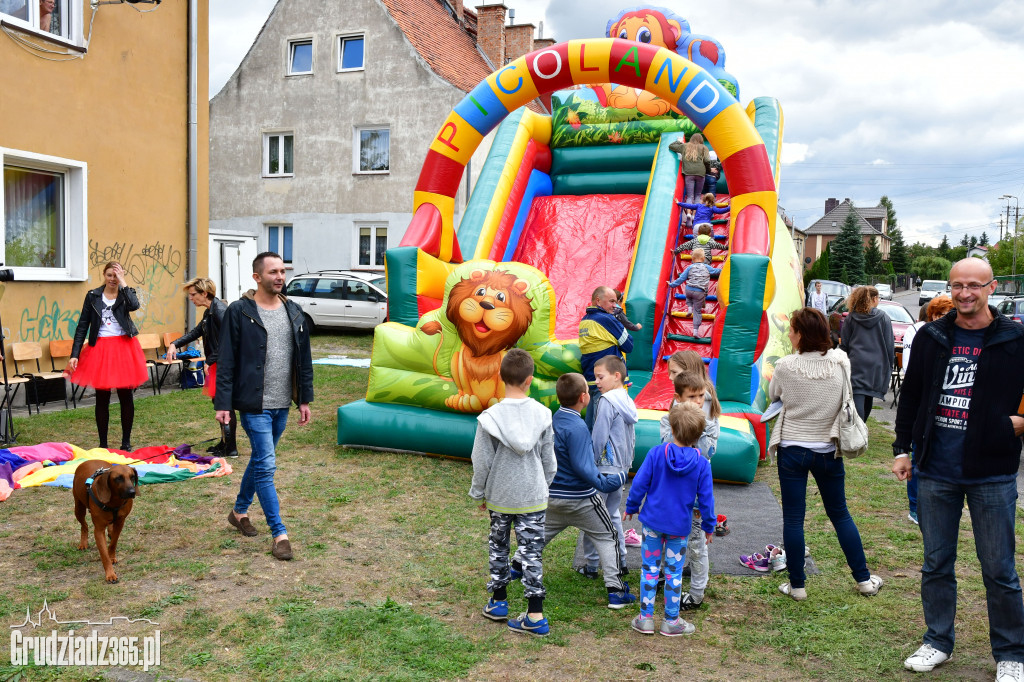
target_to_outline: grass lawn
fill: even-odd
[[[270,537],[257,502],[251,512],[260,536],[246,539],[226,523],[249,452],[245,437],[232,476],[142,487],[119,543],[119,585],[106,585],[91,535],[87,552],[76,550],[78,532],[70,490],[44,487],[16,491],[0,508],[0,623],[17,624],[46,600],[62,620],[143,617],[160,623],[162,656],[158,677],[212,680],[324,680],[763,679],[856,680],[911,679],[901,661],[920,645],[923,623],[919,595],[920,535],[908,521],[904,489],[889,472],[891,435],[883,425],[872,422],[872,449],[847,467],[847,494],[865,546],[870,568],[887,582],[877,598],[859,597],[813,485],[808,496],[807,538],[822,574],[808,579],[809,600],[798,604],[776,593],[784,576],[737,578],[712,575],[705,607],[692,616],[698,633],[686,638],[641,637],[628,627],[635,610],[608,611],[603,587],[569,570],[576,534],[565,532],[545,551],[546,613],[553,627],[546,640],[519,637],[479,615],[485,601],[487,520],[467,496],[472,467],[463,462],[335,447],[337,406],[364,396],[368,371],[317,365],[313,422],[304,429],[291,424],[278,447],[277,488],[296,559],[280,563],[270,556]],[[959,556],[960,598],[957,651],[951,662],[928,676],[929,680],[993,679],[984,594],[968,520],[964,518]],[[134,444],[194,443],[216,435],[212,406],[197,390],[138,399]],[[20,444],[66,440],[89,448],[97,442],[91,406],[71,411],[16,417]],[[0,679],[97,679],[102,669],[13,668],[0,653]],[[368,356],[371,335],[317,334],[313,355]],[[775,467],[762,466],[757,475],[779,494]],[[520,585],[509,587],[513,608],[525,608]],[[113,407],[111,440],[117,442],[118,408]],[[151,634],[148,627],[130,634]]]

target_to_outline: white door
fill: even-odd
[[[240,298],[241,294],[254,287],[251,272],[251,264],[258,252],[256,238],[230,234],[211,234],[209,246],[209,259],[208,276],[216,282],[218,296],[229,303]]]
[[[242,292],[241,287],[240,246],[237,242],[220,242],[221,266],[221,280],[222,284],[220,297],[230,303],[239,298]]]

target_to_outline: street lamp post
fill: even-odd
[[[1014,243],[1012,266],[1012,272],[1014,284],[1014,289],[1015,293],[1020,292],[1016,278],[1017,236],[1017,228],[1019,220],[1019,198],[1013,195],[1005,194],[999,198],[1007,200],[1007,222],[1009,222],[1009,199],[1015,199],[1015,214],[1013,235]]]

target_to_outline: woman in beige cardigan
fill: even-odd
[[[832,348],[827,320],[821,312],[812,308],[803,308],[791,314],[789,338],[796,353],[782,358],[776,363],[768,391],[770,400],[782,400],[783,408],[772,431],[768,452],[777,455],[783,514],[783,539],[790,580],[780,586],[780,591],[798,601],[806,599],[804,560],[804,525],[808,472],[814,477],[822,501],[861,594],[872,597],[882,585],[882,579],[869,573],[859,532],[846,506],[844,462],[836,450],[839,434],[839,413],[850,378],[850,363],[844,351]]]

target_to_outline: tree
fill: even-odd
[[[879,200],[879,204],[885,207],[887,212],[887,229],[889,234],[891,235],[893,231],[898,229],[896,214],[891,200],[884,194]]]
[[[923,280],[927,279],[944,280],[948,279],[949,272],[953,264],[948,260],[933,256],[923,256],[912,261],[912,270]]]
[[[913,261],[923,256],[935,256],[935,248],[924,244],[920,242],[917,242],[908,248],[909,261]]]
[[[978,245],[979,241],[977,237],[973,235],[971,235],[969,243],[969,249],[974,248]]]
[[[900,273],[904,273],[908,272],[909,264],[908,254],[901,230],[897,228],[889,230],[890,242],[890,262],[895,272]]]
[[[827,244],[820,257],[816,259],[810,268],[805,272],[804,279],[804,283],[805,289],[812,279],[819,279],[826,280],[830,279],[829,258],[831,243]]]
[[[959,245],[950,249],[950,255],[949,260],[954,263],[962,259],[966,258],[967,254],[968,247]]]
[[[865,272],[869,275],[876,275],[884,273],[884,269],[882,263],[883,257],[876,238],[873,234],[868,245],[864,252],[864,266]]]
[[[940,258],[944,259],[948,261],[951,257],[951,248],[946,235],[944,235],[940,244],[936,250],[936,255]]]
[[[830,258],[830,264],[831,279],[841,281],[847,284],[861,283],[865,280],[864,263],[864,248],[856,213],[852,209],[844,221],[840,233],[832,243],[832,250]]]
[[[970,243],[968,235],[965,233],[962,238],[959,245],[968,248],[970,247]]]
[[[983,231],[977,243],[982,246],[989,246],[989,238],[986,232]]]

